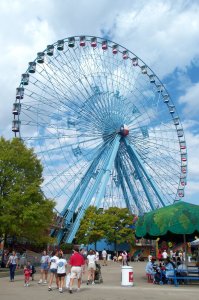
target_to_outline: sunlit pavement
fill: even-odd
[[[102,266],[101,268],[103,280],[104,282],[100,284],[90,285],[86,285],[87,273],[83,278],[83,283],[80,292],[76,292],[76,281],[74,287],[73,294],[69,294],[68,290],[65,290],[61,295],[54,285],[54,289],[49,292],[48,289],[48,285],[38,285],[39,275],[39,271],[38,267],[35,276],[35,281],[31,281],[30,287],[24,287],[23,275],[17,275],[14,282],[9,282],[9,277],[0,278],[0,300],[40,300],[48,300],[57,298],[61,299],[72,298],[73,300],[77,299],[88,300],[104,300],[108,299],[112,300],[139,299],[156,299],[160,300],[177,299],[183,300],[184,299],[197,299],[199,291],[199,284],[181,285],[183,286],[175,287],[172,285],[155,285],[147,282],[146,276],[144,271],[146,263],[144,262],[131,263],[134,273],[134,287],[121,287],[121,267],[118,263],[108,262],[108,266]]]

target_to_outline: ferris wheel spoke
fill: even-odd
[[[171,174],[176,175],[176,177],[177,179],[179,175],[179,171],[177,171],[176,166],[177,165],[179,164],[179,161],[175,160],[172,156],[168,156],[168,155],[169,154],[160,152],[159,154],[158,149],[153,150],[153,148],[150,152],[145,155],[146,156],[145,160],[146,166],[147,164],[150,169],[153,169],[153,165],[154,166],[158,165],[159,167],[157,171],[156,172],[160,171],[165,173],[165,175],[168,174],[164,171],[167,170],[170,168]],[[142,153],[143,149],[144,150],[142,145],[140,152],[138,147],[138,152]],[[156,155],[153,160],[153,152]],[[169,176],[167,177],[173,179],[173,177]],[[177,184],[177,180],[176,182],[174,178],[174,183],[175,181]],[[147,147],[146,150],[148,150]],[[171,162],[170,163],[170,164],[167,163]]]

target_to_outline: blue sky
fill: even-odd
[[[168,90],[176,106],[184,128],[188,151],[188,182],[185,192],[185,200],[190,202],[199,204],[199,164],[198,159],[199,137],[199,58],[199,1],[150,0],[146,1],[117,0],[111,1],[102,0],[98,1],[84,0],[80,1],[58,0],[0,0],[0,21],[1,31],[0,40],[1,48],[0,71],[0,88],[1,92],[0,109],[0,134],[8,139],[12,137],[11,127],[12,115],[12,104],[15,99],[15,90],[19,83],[21,74],[26,70],[28,63],[36,57],[36,53],[45,49],[47,44],[50,44],[62,38],[74,35],[88,35],[105,36],[118,43],[135,53],[147,63],[160,78]]]

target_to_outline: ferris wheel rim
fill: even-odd
[[[176,114],[178,119],[179,119],[180,128],[183,133],[183,139],[186,144],[185,137],[183,127],[181,121],[177,112],[176,107],[173,103],[173,102],[167,90],[162,82],[159,78],[145,62],[139,57],[131,51],[124,47],[119,44],[107,39],[104,39],[100,37],[95,36],[91,36],[85,35],[86,39],[87,37],[89,42],[91,38],[95,38],[101,41],[101,42],[105,40],[112,45],[114,44],[119,46],[122,50],[120,50],[117,51],[121,53],[123,52],[121,51],[124,50],[129,51],[127,52],[131,54],[135,57],[139,59],[147,68],[157,79],[159,83],[163,89],[166,95],[167,94],[169,98],[169,103],[171,103],[175,108],[175,114]],[[68,42],[71,37],[68,37],[63,39],[64,43]],[[178,138],[179,144],[180,147],[180,138],[177,133],[177,126],[176,129],[176,133]],[[73,36],[74,39],[79,38],[83,35],[79,36]],[[54,43],[51,45],[56,46],[57,45],[58,41]],[[21,81],[20,86],[20,87],[24,87],[24,85]],[[44,51],[41,52],[45,53],[47,52],[47,47]],[[25,73],[27,73],[29,72],[29,68],[28,68]],[[35,62],[37,61],[37,57],[34,61]],[[112,48],[110,47],[112,46],[108,45],[109,48]],[[139,65],[137,66],[141,68],[141,66]],[[173,116],[172,114],[172,119],[174,119]],[[19,103],[20,101],[22,99],[19,99]],[[182,152],[181,150],[180,148],[180,152]],[[130,57],[127,58],[130,59]],[[187,165],[186,168],[187,170]],[[179,185],[180,187],[180,182]],[[162,94],[162,91],[161,92]]]

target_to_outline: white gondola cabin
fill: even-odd
[[[139,58],[135,57],[133,59],[132,57],[132,62],[133,66],[138,66],[138,59]]]
[[[151,83],[155,83],[155,77],[152,73],[150,76],[149,74],[149,79]]]
[[[29,66],[28,71],[30,73],[35,73],[36,69],[36,62],[29,62]]]
[[[37,55],[37,62],[40,63],[44,63],[44,52],[38,52]]]
[[[68,46],[72,48],[75,46],[75,38],[74,37],[70,37],[68,40]]]
[[[184,134],[182,129],[177,129],[177,133],[178,137],[183,137]]]
[[[21,82],[23,85],[28,85],[29,81],[29,74],[28,73],[24,73],[23,75],[22,73]]]
[[[159,84],[155,87],[157,87],[157,92],[160,93],[163,91],[163,86],[160,84]]]
[[[167,106],[169,107],[169,111],[172,115],[175,111],[175,107],[176,106],[172,105]]]
[[[12,131],[15,132],[19,132],[20,128],[20,126],[21,122],[18,120],[13,120],[12,123]]]
[[[64,50],[64,40],[58,40],[57,43],[57,50],[62,51]]]
[[[48,56],[53,56],[54,52],[54,45],[48,45],[47,48],[46,52]]]
[[[23,99],[24,95],[24,88],[23,87],[19,87],[17,88],[16,89],[16,99]]]
[[[180,118],[177,117],[173,118],[174,125],[177,125],[175,126],[179,125],[179,119]]]
[[[15,115],[19,115],[20,113],[21,108],[21,104],[17,102],[13,103],[13,108],[12,113]]]
[[[164,94],[163,97],[165,103],[168,103],[169,101],[169,95],[168,94]]]
[[[141,73],[143,74],[147,74],[147,67],[148,66],[144,65],[142,66],[141,67]]]

